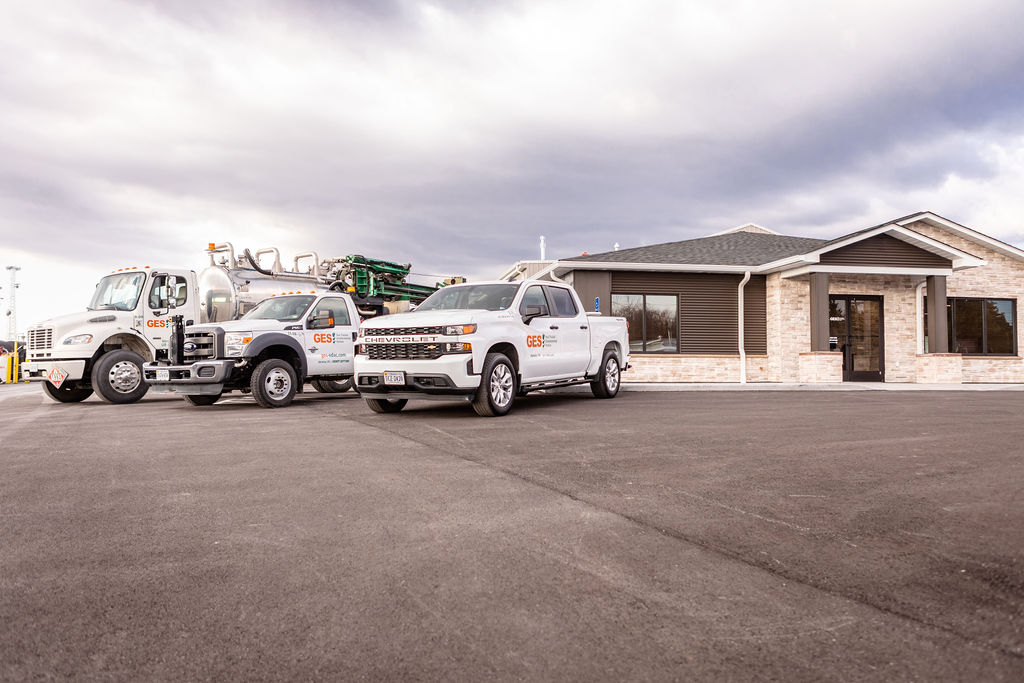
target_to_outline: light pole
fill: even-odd
[[[8,335],[11,340],[15,340],[17,336],[16,309],[16,291],[19,286],[16,282],[16,274],[20,267],[16,266],[7,266],[7,269],[10,273],[9,307],[7,311],[8,323]]]

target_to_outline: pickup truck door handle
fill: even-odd
[[[352,334],[352,341],[354,342],[356,341],[358,337],[358,333],[357,331],[353,331]]]
[[[586,325],[580,325],[580,329],[583,330],[589,329],[588,328],[588,326]]]
[[[551,325],[550,324],[549,329],[559,329],[559,326],[555,325]]]

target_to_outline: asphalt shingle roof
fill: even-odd
[[[761,265],[781,259],[815,250],[829,241],[820,239],[741,231],[706,237],[575,257],[563,260],[595,262],[754,266]]]

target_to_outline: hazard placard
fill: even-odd
[[[48,381],[56,387],[59,388],[68,377],[68,373],[59,367],[53,367],[47,376]]]

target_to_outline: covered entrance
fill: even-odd
[[[881,296],[849,295],[829,295],[829,349],[843,353],[843,381],[884,381],[883,301]]]

